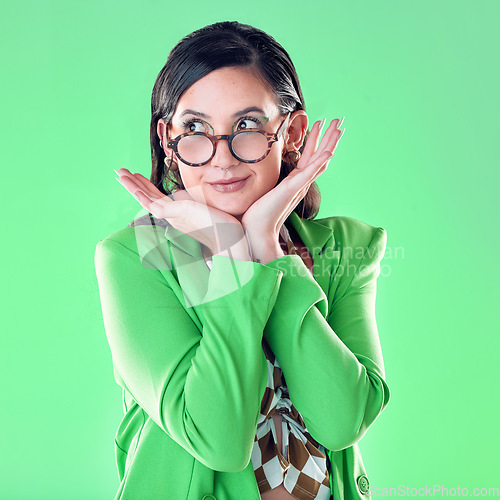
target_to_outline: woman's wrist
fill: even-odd
[[[247,231],[246,235],[249,245],[251,255],[253,262],[258,262],[262,264],[266,264],[285,255],[278,241],[273,238],[264,238],[259,235],[253,235]]]
[[[244,236],[230,247],[226,248],[222,248],[212,253],[214,257],[216,255],[228,257],[234,259],[244,261],[252,261],[249,245],[245,236]]]
[[[272,261],[284,256],[285,255],[281,249],[279,252],[274,252],[272,251],[264,253],[259,253],[258,256],[254,255],[252,256],[252,260],[257,263],[266,264]]]

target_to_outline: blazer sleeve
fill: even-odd
[[[280,271],[250,262],[237,261],[221,256],[214,256],[205,303],[201,305],[204,318],[202,330],[195,322],[172,289],[162,272],[142,263],[136,248],[130,248],[109,237],[96,244],[95,263],[105,328],[112,354],[115,378],[162,430],[198,460],[211,469],[230,472],[244,469],[250,460],[261,403],[267,380],[267,364],[262,347],[263,330],[276,300],[281,278]],[[235,290],[227,277],[236,271],[240,273],[253,273],[252,278]]]
[[[264,333],[266,339],[279,362],[286,380],[291,400],[304,419],[307,429],[316,440],[332,451],[338,451],[351,446],[362,438],[368,428],[388,403],[390,395],[385,379],[385,374],[375,315],[376,280],[380,273],[380,262],[385,251],[387,237],[384,228],[374,228],[371,239],[362,253],[345,262],[343,272],[336,271],[331,278],[330,289],[334,295],[328,299],[298,255],[289,255],[266,264],[284,272],[279,293]],[[333,304],[328,312],[328,303]]]

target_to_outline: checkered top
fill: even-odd
[[[266,356],[268,367],[268,379],[261,407],[251,459],[258,485],[261,494],[278,486],[282,483],[287,491],[292,495],[301,500],[319,499],[320,500],[330,500],[330,483],[326,451],[324,447],[312,438],[305,427],[302,417],[290,400],[284,376],[278,362],[265,339],[263,337],[262,346]],[[282,415],[282,450],[278,450],[276,431],[272,415],[277,412]]]

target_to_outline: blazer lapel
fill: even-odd
[[[335,240],[333,230],[329,227],[316,221],[302,219],[293,211],[287,220],[294,228],[305,245],[308,249],[313,261],[313,274],[314,278],[323,290],[326,296],[328,295],[332,274],[337,267],[340,260],[339,251],[335,249]]]

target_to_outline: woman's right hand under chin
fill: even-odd
[[[127,168],[120,168],[117,172],[120,176],[118,180],[139,202],[143,208],[158,218],[164,218],[176,229],[192,237],[208,248],[213,255],[228,255],[241,260],[251,260],[248,251],[248,246],[243,228],[239,221],[230,214],[196,201],[186,190],[177,190],[171,195],[165,195],[149,180],[139,173],[131,173]]]

